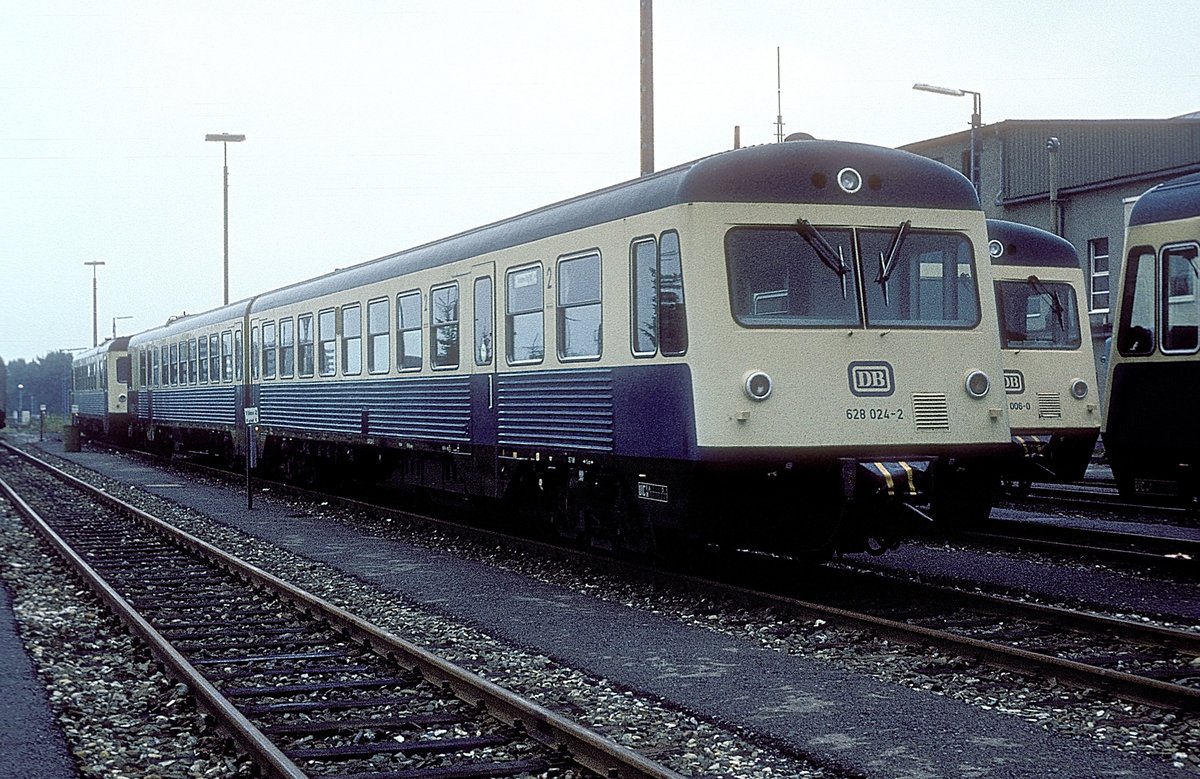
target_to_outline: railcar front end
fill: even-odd
[[[82,434],[93,437],[122,438],[127,433],[128,419],[129,387],[131,378],[130,361],[128,353],[129,337],[119,337],[73,357],[72,364],[73,391],[72,408],[73,417]]]
[[[1119,489],[1124,496],[1157,496],[1191,505],[1200,504],[1200,416],[1196,412],[1196,394],[1200,380],[1200,175],[1189,175],[1157,186],[1142,195],[1131,211],[1125,244],[1126,258],[1117,294],[1114,337],[1110,356],[1103,442]]]
[[[1028,226],[1000,220],[988,220],[989,248],[995,282],[995,294],[1004,359],[1004,387],[1012,428],[1014,459],[1003,475],[1010,491],[1025,493],[1033,481],[1069,482],[1084,478],[1100,430],[1100,412],[1093,352],[1088,323],[1079,306],[1085,292],[1083,271],[1073,245],[1056,235]]]

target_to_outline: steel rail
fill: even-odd
[[[5,447],[72,486],[178,541],[206,557],[233,570],[245,579],[263,587],[322,617],[385,656],[420,672],[430,681],[439,684],[467,703],[483,707],[494,717],[526,732],[530,737],[569,756],[574,762],[608,779],[682,779],[681,775],[489,681],[449,662],[348,612],[143,511],[77,478],[30,454],[4,443]],[[203,682],[214,694],[232,708],[209,683]],[[203,680],[194,669],[175,651],[177,657]],[[254,727],[239,714],[248,727]]]
[[[270,775],[287,779],[307,779],[307,775],[239,711],[119,593],[58,534],[7,482],[0,478],[0,489],[12,505],[51,546],[54,550],[82,580],[84,584],[104,602],[133,633],[137,635],[174,678],[186,685],[202,709],[209,712],[258,765],[268,771]]]

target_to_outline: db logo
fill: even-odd
[[[1023,373],[1018,370],[1004,370],[1004,385],[1006,394],[1022,394],[1025,390],[1025,383]]]
[[[894,375],[892,367],[889,362],[877,361],[860,361],[850,363],[848,367],[849,389],[855,397],[883,397],[892,395],[895,390]]]

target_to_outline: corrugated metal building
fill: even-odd
[[[1010,120],[979,127],[978,138],[981,201],[988,217],[1019,222],[1058,233],[1074,245],[1084,263],[1089,286],[1087,302],[1098,361],[1097,371],[1102,393],[1105,374],[1106,340],[1111,334],[1111,305],[1124,255],[1124,229],[1132,203],[1147,189],[1177,176],[1200,171],[1200,112],[1165,120]],[[941,161],[970,177],[970,130],[906,145],[903,149]]]

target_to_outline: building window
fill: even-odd
[[[1109,244],[1108,238],[1096,238],[1088,241],[1088,246],[1090,277],[1090,313],[1108,313],[1110,306]]]

